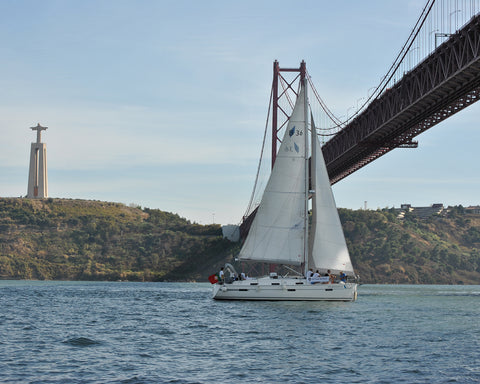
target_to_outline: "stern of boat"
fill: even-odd
[[[217,283],[213,285],[212,295],[212,299],[218,299],[222,292],[222,288],[226,291],[224,287],[224,284]]]

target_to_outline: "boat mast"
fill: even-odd
[[[304,275],[306,275],[308,268],[308,261],[309,243],[308,234],[309,230],[308,221],[308,208],[309,186],[309,166],[308,145],[309,141],[308,136],[308,103],[307,88],[306,69],[306,65],[305,61],[302,61],[300,67],[300,77],[301,85],[304,89],[304,117],[305,125],[304,129],[305,151],[305,196],[304,239]]]

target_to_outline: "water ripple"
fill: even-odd
[[[75,337],[67,340],[63,341],[64,344],[66,344],[77,347],[88,347],[102,344],[103,343],[86,337]]]

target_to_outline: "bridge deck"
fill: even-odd
[[[442,44],[420,64],[407,74],[393,87],[387,90],[370,104],[360,115],[323,146],[323,152],[332,185],[333,184],[393,149],[402,146],[416,146],[412,138],[478,100],[480,96],[480,15],[476,15],[466,25]]]

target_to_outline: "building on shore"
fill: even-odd
[[[465,211],[468,213],[476,214],[480,214],[480,207],[478,204],[477,206],[473,206],[465,207]]]
[[[435,215],[439,215],[445,212],[445,206],[441,203],[435,203],[428,207],[412,207],[411,204],[401,204],[401,209],[396,209],[397,217],[401,219],[405,217],[405,214],[409,213],[416,217],[421,218],[426,218]]]

